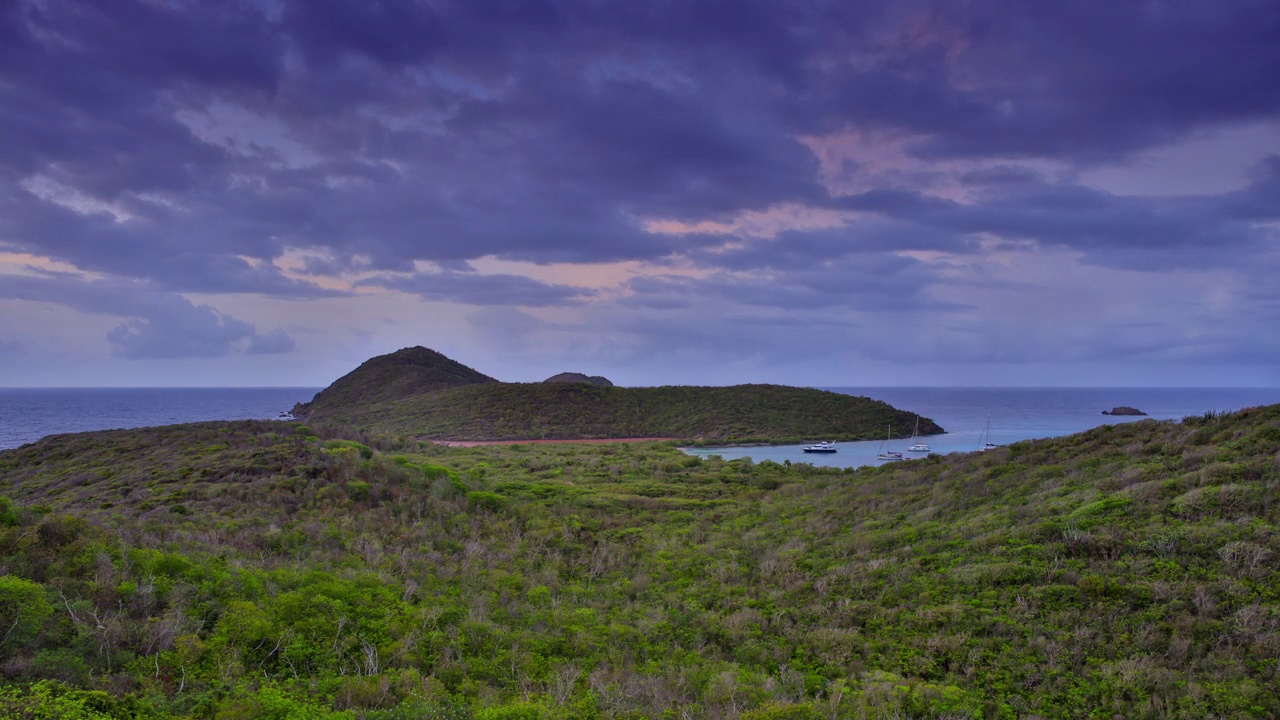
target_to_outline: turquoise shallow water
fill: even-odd
[[[946,434],[923,438],[935,453],[969,452],[978,448],[988,415],[992,442],[1006,444],[1022,440],[1067,435],[1102,425],[1145,419],[1101,415],[1101,411],[1124,405],[1135,407],[1160,420],[1176,420],[1209,412],[1280,403],[1280,388],[822,388],[836,392],[873,398],[930,418],[947,430]],[[764,460],[800,462],[839,467],[854,467],[875,464],[881,441],[837,444],[838,452],[831,455],[804,454],[800,445],[760,447],[691,448],[684,451],[701,456],[716,454],[728,459],[749,457],[758,462]],[[924,454],[904,452],[909,442],[898,433],[910,434],[911,428],[894,428],[895,440],[888,445],[908,457],[920,457]]]

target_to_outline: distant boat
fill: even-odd
[[[997,444],[990,442],[990,436],[989,432],[990,428],[990,416],[987,416],[986,425],[982,436],[980,439],[979,451],[987,451],[999,447]]]
[[[927,453],[931,450],[930,446],[917,440],[919,423],[919,415],[916,419],[915,429],[911,435],[912,444],[908,446],[907,450],[911,452],[920,452]]]
[[[890,425],[887,436],[885,441],[881,443],[880,450],[877,455],[877,459],[883,461],[896,461],[904,459],[902,452],[886,449],[886,445],[891,441],[892,433],[892,425]]]
[[[834,441],[823,441],[802,448],[802,451],[806,453],[821,453],[828,454],[837,452]]]

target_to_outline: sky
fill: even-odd
[[[626,385],[774,382],[797,385],[1280,386],[1280,0],[895,2],[636,0],[0,0],[0,386],[324,386],[371,356],[423,344],[503,381],[535,381],[562,371],[586,372]]]

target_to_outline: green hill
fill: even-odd
[[[316,395],[312,402],[301,405],[294,411],[301,415],[336,413],[345,408],[394,400],[420,393],[427,393],[446,388],[487,383],[494,383],[498,381],[435,351],[421,347],[412,347],[369,359]]]
[[[317,395],[309,406],[299,409],[299,417],[318,426],[344,426],[378,433],[451,440],[559,439],[648,437],[710,442],[800,442],[814,440],[864,440],[884,437],[892,426],[896,437],[908,436],[918,423],[922,436],[945,432],[935,422],[879,401],[813,389],[770,385],[743,385],[728,387],[671,386],[646,388],[624,388],[596,382],[565,382],[561,375],[542,383],[499,383],[428,349],[415,348],[372,359]]]
[[[283,422],[214,423],[60,436],[0,454],[0,483],[15,502],[0,501],[0,673],[0,717],[642,718],[1260,718],[1280,716],[1280,405],[1171,423],[1144,421],[966,455],[916,460],[854,471],[688,457],[667,443],[447,448],[405,440],[362,445],[360,436],[323,439]]]

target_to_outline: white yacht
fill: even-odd
[[[837,452],[834,441],[822,441],[802,448],[802,451],[806,453],[833,453]]]

